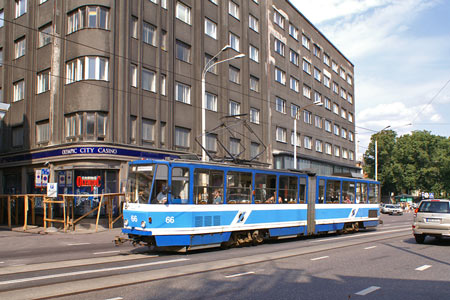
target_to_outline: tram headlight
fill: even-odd
[[[124,219],[124,225],[125,227],[128,226],[129,223],[127,219]]]
[[[146,225],[145,221],[142,221],[141,223],[141,227],[144,228],[146,227]]]

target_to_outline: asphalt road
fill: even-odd
[[[239,299],[400,299],[450,299],[450,258],[449,254],[450,240],[437,241],[432,238],[427,239],[424,245],[416,244],[411,233],[411,213],[400,216],[381,216],[384,222],[378,229],[352,234],[323,236],[315,238],[291,239],[280,241],[272,241],[256,247],[247,247],[225,250],[213,249],[192,251],[187,254],[148,252],[146,247],[133,248],[129,246],[113,247],[112,240],[117,231],[83,235],[34,235],[10,236],[0,231],[0,299],[26,299],[52,297],[60,299]]]

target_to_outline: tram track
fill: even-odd
[[[284,249],[269,253],[253,255],[216,260],[213,265],[210,261],[199,262],[194,255],[190,261],[183,260],[186,264],[179,266],[170,266],[163,269],[143,270],[125,274],[112,274],[106,275],[101,270],[95,273],[101,276],[87,279],[81,278],[67,277],[64,282],[55,283],[49,282],[43,282],[37,286],[20,288],[16,286],[8,289],[8,284],[4,284],[5,289],[0,292],[0,298],[7,299],[42,299],[57,298],[112,288],[116,288],[128,285],[138,284],[170,278],[192,275],[271,261],[311,254],[368,243],[381,241],[404,236],[410,236],[411,232],[409,226],[403,229],[369,232],[357,235],[352,239],[352,235],[344,236],[350,238],[337,240],[335,236],[320,243],[306,244],[302,247],[291,249]],[[31,265],[16,267],[10,267],[0,270],[0,276],[21,270],[21,275],[38,271],[57,271],[70,266],[92,266],[115,262],[133,261],[133,258],[116,257],[112,259],[103,257],[82,261],[69,261],[61,268],[45,268],[50,266],[42,264],[35,266]],[[141,255],[135,260],[153,258],[158,259],[154,256]],[[57,277],[64,278],[64,274]],[[3,280],[0,278],[0,285]]]

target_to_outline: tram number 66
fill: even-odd
[[[171,224],[169,223],[174,223],[175,221],[174,217],[172,216],[167,216],[165,220],[166,223]]]

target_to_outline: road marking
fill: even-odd
[[[242,276],[251,274],[255,274],[255,272],[251,271],[249,272],[248,272],[236,274],[225,276],[225,278],[232,278]]]
[[[381,288],[376,286],[372,286],[368,288],[360,291],[354,294],[358,295],[363,296],[364,296]]]
[[[352,238],[359,237],[363,237],[371,235],[378,235],[387,233],[403,231],[410,230],[412,229],[409,226],[408,228],[395,230],[385,231],[376,232],[372,233],[365,233],[361,235],[355,236],[353,235],[341,237],[335,237],[331,238],[323,239],[318,240],[310,241],[310,243],[317,243],[335,240]]]
[[[323,257],[319,257],[310,259],[312,261],[314,261],[324,259],[329,258],[329,256],[321,256]]]
[[[95,255],[106,254],[117,253],[121,251],[119,250],[113,250],[115,251],[110,251],[98,252],[92,253]]]
[[[128,269],[144,267],[148,266],[166,264],[177,262],[187,261],[191,259],[184,258],[176,259],[172,260],[162,261],[147,263],[131,265],[117,267],[113,267],[100,269],[87,270],[83,271],[78,271],[65,273],[48,275],[26,278],[18,279],[14,280],[0,281],[0,285],[5,285],[17,283],[27,282],[40,280],[57,278],[73,276],[88,274],[113,271]]]
[[[431,265],[424,265],[415,269],[417,271],[423,271],[431,267]]]
[[[66,244],[69,246],[73,246],[84,245],[88,245],[92,243],[85,243],[87,242],[83,243],[84,242],[80,243],[76,243]]]
[[[376,246],[372,246],[364,248],[364,250],[367,250],[372,249],[378,247]]]
[[[124,298],[120,297],[116,297],[114,298],[104,299],[107,300],[121,300]]]

